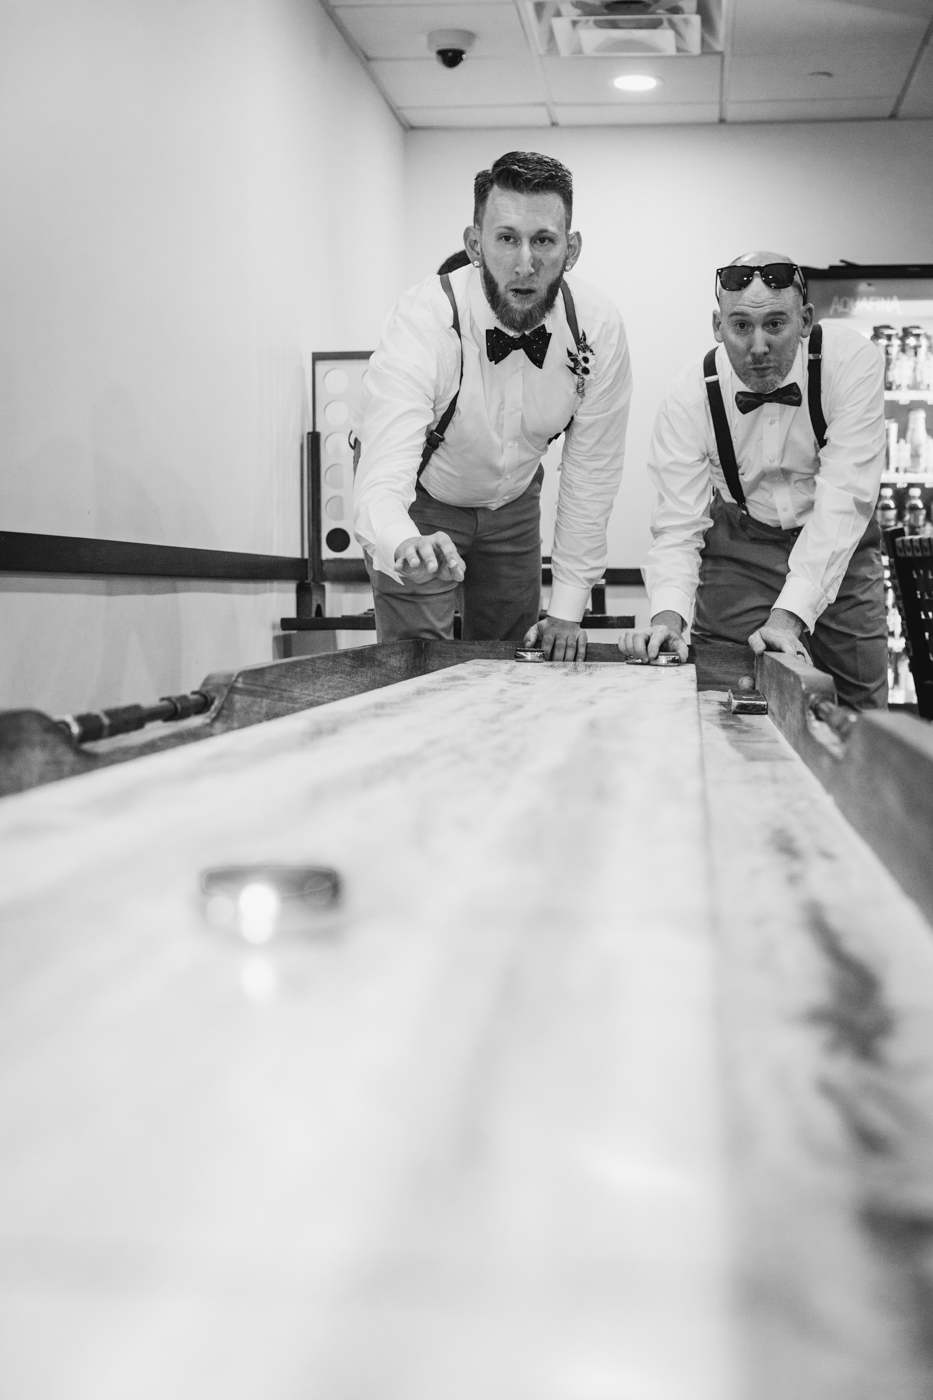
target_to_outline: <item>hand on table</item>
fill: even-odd
[[[619,639],[619,649],[625,657],[646,661],[655,659],[661,651],[676,653],[684,663],[688,658],[688,649],[682,635],[686,623],[678,614],[671,611],[662,611],[654,616],[648,629],[625,631]]]
[[[547,616],[529,629],[523,640],[523,647],[541,647],[548,661],[585,661],[587,643],[587,633],[581,629],[580,624],[556,617]]]
[[[394,559],[395,566],[403,580],[415,583],[423,583],[436,578],[441,581],[462,582],[465,574],[465,565],[450,537],[445,532],[439,531],[429,535],[420,535],[404,540],[396,549]]]
[[[771,613],[768,623],[749,636],[748,643],[755,655],[760,655],[767,651],[776,651],[795,656],[810,663],[811,659],[806,647],[800,640],[800,636],[804,629],[803,621],[794,614],[786,610],[775,608]]]

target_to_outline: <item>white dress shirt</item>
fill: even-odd
[[[717,347],[716,366],[748,510],[752,518],[771,526],[802,529],[790,553],[788,578],[774,605],[800,616],[808,631],[835,598],[851,558],[875,508],[885,456],[883,358],[875,345],[850,328],[830,322],[823,324],[822,405],[827,425],[826,446],[819,452],[807,409],[807,342],[802,342],[785,382],[800,385],[802,405],[766,404],[743,416],[735,406],[735,392],[749,388],[735,375],[723,344]],[[691,622],[704,535],[712,522],[710,512],[713,489],[732,502],[719,462],[702,365],[697,359],[675,378],[658,413],[647,468],[659,495],[652,516],[653,545],[647,557],[646,580],[652,614],[671,609]]]
[[[606,567],[606,524],[620,483],[631,386],[630,362],[624,327],[616,308],[601,294],[575,278],[569,278],[580,332],[593,351],[582,399],[567,354],[577,352],[560,294],[544,325],[551,335],[544,365],[539,369],[520,350],[494,365],[487,359],[486,330],[498,324],[485,296],[479,271],[470,265],[450,274],[461,326],[464,375],[454,417],[420,481],[432,497],[447,504],[495,509],[517,498],[529,485],[550,440],[574,420],[564,439],[552,563],[551,615],[580,622],[592,587]],[[377,568],[397,578],[394,555],[400,542],[420,533],[409,516],[427,428],[436,425],[457,389],[460,376],[460,344],[453,328],[451,306],[436,275],[404,294],[385,322],[363,383],[360,429],[362,448],[355,484],[355,533]]]

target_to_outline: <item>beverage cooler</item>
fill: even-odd
[[[819,322],[842,321],[877,344],[885,357],[886,462],[877,512],[883,530],[902,524],[909,534],[933,534],[933,265],[865,265],[843,264],[825,269],[803,268]],[[889,675],[891,704],[911,703],[916,697],[906,657],[902,626],[886,564],[889,640]]]

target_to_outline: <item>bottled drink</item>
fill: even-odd
[[[931,387],[931,370],[933,370],[933,360],[931,360],[931,337],[919,327],[918,332],[915,358],[913,387],[922,391],[928,391]]]
[[[909,486],[904,515],[904,525],[909,534],[916,535],[921,533],[926,522],[926,509],[922,499],[920,486]]]
[[[885,367],[884,386],[886,390],[893,390],[896,386],[896,367],[899,350],[899,344],[898,335],[895,327],[888,325],[875,326],[871,339],[879,348],[885,357]]]
[[[917,327],[905,327],[901,332],[898,358],[896,363],[895,388],[900,391],[908,391],[913,387],[917,344],[915,334]]]
[[[876,508],[876,518],[882,530],[887,530],[895,527],[897,523],[897,511],[893,486],[882,486]]]
[[[886,419],[886,470],[890,473],[895,473],[898,469],[898,422],[894,419]]]
[[[908,417],[906,439],[910,449],[910,472],[921,474],[925,471],[927,438],[926,423],[926,412],[923,407],[909,410]]]

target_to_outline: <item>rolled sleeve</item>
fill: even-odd
[[[824,610],[834,601],[852,557],[869,522],[878,498],[885,453],[883,359],[876,347],[866,339],[842,360],[831,362],[824,351],[825,401],[828,406],[826,444],[820,453],[820,467],[816,477],[813,507],[789,556],[789,573],[775,606],[796,613],[810,631]]]
[[[581,622],[592,587],[581,587],[559,582],[553,582],[549,599],[548,615],[572,622]]]
[[[817,619],[829,602],[823,593],[801,577],[789,577],[773,606],[790,612],[799,617],[808,631],[812,631]]]
[[[632,383],[630,359],[624,326],[617,312],[594,339],[591,377],[564,441],[552,560],[553,581],[549,614],[577,623],[582,619],[589,594],[605,570],[607,559],[607,524],[621,480]]]
[[[646,561],[645,578],[651,616],[666,610],[677,612],[689,624],[692,620],[699,574],[699,563],[704,537],[711,524],[712,483],[702,408],[687,389],[688,377],[696,379],[696,368],[692,367],[674,381],[659,409],[649,450],[648,473],[657,493],[651,520],[652,545]]]

